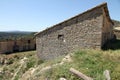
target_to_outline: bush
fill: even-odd
[[[27,69],[31,68],[32,66],[33,68],[36,63],[36,61],[32,60],[31,60],[26,63],[27,65]]]

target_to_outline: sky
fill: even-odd
[[[83,12],[100,4],[104,2],[107,2],[108,6],[109,12],[111,19],[118,20],[120,21],[120,0],[0,0],[0,31],[17,31],[15,30],[24,31],[41,31],[53,25],[61,22],[74,16]]]

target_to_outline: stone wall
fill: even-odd
[[[23,51],[34,50],[36,49],[36,41],[32,39],[20,39],[22,40],[10,41],[6,41],[0,42],[0,54],[5,53],[10,53]]]
[[[54,27],[49,28],[46,30],[42,32],[38,35],[37,35],[36,39],[37,45],[37,51],[39,58],[43,59],[44,60],[48,59],[52,59],[64,54],[69,53],[73,51],[86,48],[91,49],[100,49],[101,47],[102,32],[101,29],[103,25],[103,17],[102,10],[99,6],[97,9],[93,9],[93,10],[87,12],[72,18],[68,20],[53,26]]]
[[[8,48],[8,46],[7,42],[0,42],[0,53],[7,53],[7,51],[11,52],[10,51],[9,49],[12,47]]]
[[[106,8],[108,7],[103,7],[103,21],[102,34],[102,46],[100,46],[104,48],[105,44],[110,40],[113,39],[113,35],[114,37],[113,32],[113,24],[110,20],[109,18],[109,14],[108,13],[107,15],[108,11]]]
[[[119,39],[120,39],[120,30],[113,30],[115,35],[116,35],[116,38]]]

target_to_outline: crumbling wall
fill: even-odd
[[[36,41],[33,39],[23,39],[21,40],[7,41],[0,42],[0,54],[3,53],[8,53],[19,52],[24,51],[35,50],[36,48],[35,44],[36,46]]]

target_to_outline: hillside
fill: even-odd
[[[70,54],[65,57],[65,56],[60,57],[54,60],[44,61],[38,59],[36,55],[36,51],[25,52],[8,55],[4,55],[0,56],[1,62],[2,62],[0,65],[0,80],[58,80],[61,78],[66,78],[66,80],[83,80],[81,79],[80,79],[76,76],[69,72],[69,69],[72,67],[76,69],[90,77],[91,77],[95,80],[105,80],[105,76],[104,78],[103,73],[106,70],[110,70],[111,80],[120,80],[120,76],[119,78],[120,72],[120,50],[110,50],[106,51],[96,50],[82,50]]]
[[[32,38],[36,32],[32,32],[18,31],[11,31],[7,32],[0,32],[0,41],[7,40],[15,40],[16,39],[17,40],[23,38]]]

